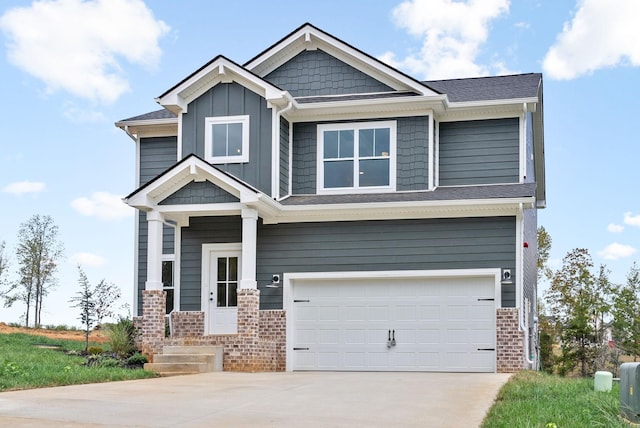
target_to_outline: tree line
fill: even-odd
[[[51,216],[36,214],[19,226],[15,256],[17,264],[17,279],[9,280],[10,265],[5,242],[0,242],[0,297],[4,302],[5,308],[21,302],[24,306],[24,326],[39,328],[42,324],[42,309],[46,298],[58,284],[56,275],[59,264],[63,260],[64,248],[59,238],[59,230]],[[92,326],[101,323],[103,319],[114,315],[113,306],[120,297],[120,288],[102,279],[96,286],[91,286],[82,268],[78,266],[80,291],[69,301],[81,311],[79,318],[88,331]]]
[[[552,240],[544,228],[540,227],[538,231],[538,273],[549,281],[549,288],[539,301],[539,344],[541,368],[548,372],[563,375],[577,374],[581,376],[590,376],[598,370],[609,370],[616,374],[623,355],[636,361],[640,354],[640,269],[636,263],[632,265],[623,284],[615,284],[610,281],[610,272],[605,265],[595,266],[588,249],[577,248],[568,252],[563,259],[561,267],[556,270],[549,268],[548,261]]]

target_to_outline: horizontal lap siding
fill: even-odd
[[[268,283],[271,275],[292,272],[416,270],[487,268],[509,268],[515,273],[515,219],[511,217],[498,218],[379,221],[264,225],[259,228],[257,277],[259,285]],[[279,309],[282,305],[282,289],[266,289],[262,290],[261,303],[262,309]],[[514,306],[515,293],[513,286],[506,286],[502,293],[503,306]]]
[[[190,219],[190,226],[182,228],[180,287],[180,311],[199,311],[201,306],[201,293],[202,245],[212,243],[241,243],[241,219],[237,217],[195,217]]]
[[[152,138],[142,138],[140,141],[140,185],[144,185],[157,176],[165,171],[176,163],[177,155],[177,137],[156,137]],[[145,287],[147,272],[147,245],[148,239],[146,214],[139,211],[138,220],[138,273],[137,280],[138,304],[136,309],[138,314],[142,314],[142,291]],[[166,226],[163,227],[163,254],[170,254],[174,252],[174,237],[173,228]]]
[[[439,155],[440,167],[440,173],[439,182],[441,186],[507,183],[519,183],[519,118],[514,118],[503,119],[440,123]]]

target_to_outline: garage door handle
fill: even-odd
[[[477,351],[495,351],[495,348],[478,348]]]
[[[495,301],[495,299],[493,298],[478,298],[477,301]]]
[[[307,347],[294,347],[293,349],[294,351],[303,350],[307,350],[308,352],[309,348]]]

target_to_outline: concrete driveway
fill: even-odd
[[[475,427],[480,424],[500,388],[509,378],[509,374],[401,373],[340,373],[336,372],[248,373],[217,372],[205,374],[97,384],[71,386],[0,393],[0,426],[17,427],[302,427]]]

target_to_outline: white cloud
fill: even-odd
[[[404,28],[411,34],[423,40],[420,52],[396,61],[394,53],[388,52],[379,58],[397,68],[405,68],[415,75],[421,75],[428,79],[464,77],[487,75],[495,69],[505,72],[506,68],[498,61],[490,66],[475,63],[481,46],[487,41],[490,22],[509,11],[509,0],[469,0],[465,1],[443,0],[407,0],[396,7],[391,13],[397,26]]]
[[[516,28],[523,29],[528,29],[530,28],[530,24],[526,22],[517,22],[515,25]]]
[[[620,233],[624,230],[624,226],[612,223],[607,226],[608,231],[612,233]]]
[[[80,123],[103,123],[108,121],[107,117],[101,112],[77,107],[74,103],[68,103],[65,107],[64,116],[73,122]]]
[[[107,261],[105,258],[95,254],[83,252],[79,252],[72,255],[69,259],[70,262],[76,265],[92,267],[99,267],[104,265]]]
[[[631,246],[623,244],[616,243],[612,243],[599,252],[597,253],[602,257],[607,260],[617,260],[623,258],[629,257],[636,253],[637,249]]]
[[[71,206],[79,213],[86,216],[94,216],[103,220],[117,220],[132,216],[134,212],[132,208],[128,206],[122,201],[121,196],[110,194],[106,192],[94,192],[89,198],[85,197],[77,198],[71,202]]]
[[[41,0],[33,2],[30,7],[17,7],[9,10],[0,17],[0,28],[7,36],[8,59],[11,63],[44,82],[48,92],[64,90],[76,96],[94,101],[113,102],[130,88],[121,64],[122,60],[148,67],[156,66],[162,53],[157,41],[170,30],[163,21],[157,20],[142,0]]]
[[[628,225],[635,226],[640,226],[640,214],[636,215],[634,215],[630,212],[626,212],[624,215],[624,223]]]
[[[628,64],[635,66],[640,66],[640,26],[637,21],[640,14],[640,3],[636,0],[580,0],[577,10],[571,22],[566,22],[554,45],[548,51],[543,61],[543,70],[550,77],[556,79],[572,79],[584,74],[588,74],[602,68]]]
[[[6,193],[10,193],[18,195],[29,193],[38,193],[44,191],[46,187],[45,183],[41,182],[22,181],[18,182],[11,183],[5,186],[2,191]]]

